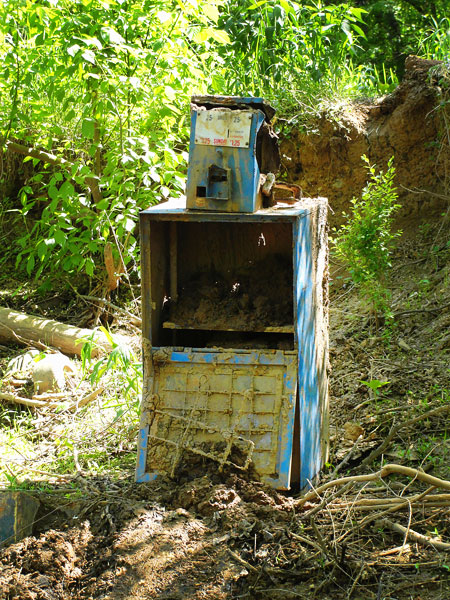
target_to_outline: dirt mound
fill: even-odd
[[[66,597],[67,591],[81,578],[88,563],[87,554],[93,538],[88,521],[81,526],[65,531],[49,530],[38,538],[30,537],[20,543],[15,544],[2,553],[0,561],[0,597],[15,600],[52,600]]]
[[[292,268],[288,260],[280,255],[273,255],[228,275],[228,279],[236,282],[230,286],[220,274],[213,272],[202,272],[195,276],[183,286],[178,303],[172,309],[172,320],[194,328],[199,325],[213,329],[243,329],[256,329],[266,326],[286,325],[292,322],[292,277],[290,276]],[[271,286],[267,287],[267,281],[271,281]]]
[[[444,111],[449,109],[439,105],[444,93],[448,93],[448,75],[439,74],[440,61],[423,60],[415,56],[406,58],[404,80],[393,93],[370,103],[364,102],[354,103],[333,116],[323,115],[312,133],[295,133],[282,143],[282,154],[290,158],[285,164],[291,181],[301,185],[304,195],[313,197],[318,195],[327,197],[335,214],[330,220],[339,223],[342,210],[348,210],[350,198],[359,195],[366,182],[367,172],[361,159],[361,155],[366,155],[372,164],[385,168],[390,157],[394,156],[399,199],[403,207],[399,217],[403,222],[425,216],[430,217],[448,206],[448,194],[450,171],[450,147],[444,135],[445,129]]]

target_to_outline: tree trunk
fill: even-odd
[[[104,351],[108,352],[113,349],[102,332],[81,328],[49,319],[18,312],[8,308],[0,307],[0,340],[19,343],[27,345],[48,346],[55,348],[68,355],[80,355],[83,345],[82,338],[91,337],[94,333],[94,348],[91,356],[95,356]],[[117,343],[126,343],[127,339],[122,337],[117,339]]]

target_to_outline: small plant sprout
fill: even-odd
[[[377,398],[380,392],[379,393],[380,388],[389,384],[391,382],[387,381],[382,381],[375,379],[369,381],[361,380],[360,381],[363,385],[367,386],[372,393],[375,398]]]

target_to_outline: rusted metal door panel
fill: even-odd
[[[153,369],[148,394],[144,401],[142,416],[137,480],[142,481],[152,479],[159,473],[173,474],[183,454],[189,451],[215,459],[220,466],[231,463],[244,469],[252,459],[255,468],[261,479],[279,489],[289,489],[297,376],[297,353],[289,351],[263,351],[247,350],[219,351],[190,350],[179,352],[167,348],[163,351],[155,349],[152,356]]]

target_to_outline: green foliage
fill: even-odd
[[[365,10],[352,6],[348,3],[325,4],[320,1],[305,4],[287,0],[280,2],[273,0],[247,1],[239,3],[229,0],[224,4],[218,25],[229,34],[231,43],[217,48],[221,61],[212,77],[211,85],[214,90],[234,94],[247,93],[268,98],[286,114],[298,111],[300,105],[304,121],[317,113],[318,105],[324,100],[329,100],[337,96],[359,93],[366,69],[357,67],[355,59],[361,42],[364,38],[363,21]]]
[[[391,382],[387,381],[383,381],[375,379],[371,379],[370,381],[361,380],[360,383],[361,383],[368,387],[376,398],[380,394],[379,389],[384,386],[389,384]]]
[[[362,0],[357,4],[366,9],[364,30],[366,37],[363,48],[358,57],[359,63],[363,65],[372,65],[381,74],[384,69],[399,79],[403,78],[405,58],[410,54],[423,56],[422,38],[427,36],[439,23],[444,38],[445,30],[441,28],[448,12],[448,0],[432,0],[426,3],[419,0]],[[433,51],[425,58],[443,58],[443,52],[436,45]]]
[[[112,243],[117,264],[123,263],[129,273],[138,270],[137,225],[139,210],[183,193],[186,168],[190,94],[202,92],[261,95],[270,99],[291,123],[306,124],[339,98],[389,93],[396,84],[406,54],[420,49],[427,57],[448,58],[449,22],[443,1],[437,0],[427,10],[419,11],[413,2],[405,3],[394,0],[366,0],[361,2],[299,3],[292,0],[214,0],[174,1],[168,4],[162,0],[5,0],[0,6],[0,101],[2,108],[0,135],[4,145],[14,139],[36,152],[28,157],[27,179],[15,208],[23,220],[23,232],[9,253],[29,276],[59,278],[80,273],[103,281],[104,244]]]
[[[419,43],[420,53],[426,58],[446,61],[448,65],[450,59],[450,17],[444,17],[439,20],[432,18],[430,24],[420,38]]]
[[[99,2],[92,0],[41,0],[31,3],[26,0],[11,0],[0,7],[0,54],[1,60],[0,99],[6,119],[1,124],[2,139],[14,137],[29,147],[52,154],[53,159],[25,158],[33,162],[34,171],[19,195],[25,233],[20,237],[17,264],[38,277],[45,273],[85,273],[91,277],[102,272],[95,267],[102,262],[104,244],[110,239],[129,270],[136,268],[136,228],[138,211],[182,192],[185,174],[185,143],[188,133],[187,109],[191,92],[205,90],[204,76],[198,57],[212,38],[215,44],[226,42],[228,37],[214,26],[218,17],[216,3],[204,7],[203,2],[175,3],[169,7],[164,1],[122,2]]]
[[[220,50],[226,71],[232,71],[229,67],[232,60],[234,76],[228,79],[230,93],[245,90],[258,95],[275,86],[290,84],[296,85],[309,78],[315,81],[338,77],[348,54],[354,54],[358,38],[365,35],[361,27],[364,10],[352,7],[348,4],[324,5],[319,1],[310,5],[300,4],[287,0],[280,2],[265,0],[257,2],[248,0],[242,5],[230,1],[226,3],[219,23],[228,33],[232,41]]]
[[[97,386],[105,381],[113,379],[115,385],[120,391],[121,401],[118,403],[108,404],[108,406],[118,406],[117,417],[121,417],[125,411],[131,411],[137,418],[142,388],[142,363],[138,360],[129,346],[118,344],[108,330],[104,327],[98,328],[105,336],[112,348],[108,356],[104,356],[94,363],[92,356],[92,352],[96,345],[94,340],[95,330],[90,338],[84,341],[81,352],[82,368],[83,373],[88,376],[90,383]]]
[[[367,157],[362,157],[366,163],[369,176],[369,181],[362,191],[361,198],[353,198],[351,202],[352,206],[351,214],[344,213],[345,222],[336,234],[332,241],[336,255],[347,267],[353,281],[369,299],[375,313],[387,314],[389,310],[389,292],[387,288],[387,282],[391,265],[391,253],[396,240],[401,232],[392,230],[394,215],[399,206],[396,202],[397,195],[394,183],[395,170],[392,157],[388,163],[388,168],[386,172],[381,171],[377,173],[375,166],[370,165]]]

